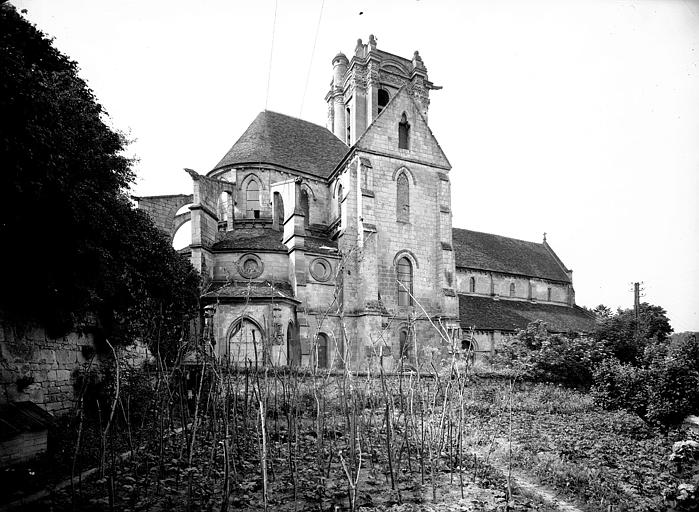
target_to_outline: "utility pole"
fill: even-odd
[[[639,323],[640,301],[640,297],[643,296],[642,292],[644,291],[642,287],[643,282],[633,282],[634,304],[635,326],[635,337],[638,341],[639,333]]]

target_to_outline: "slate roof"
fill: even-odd
[[[551,332],[591,332],[595,326],[594,316],[578,306],[555,305],[503,299],[497,300],[487,297],[464,295],[459,294],[459,309],[460,321],[462,329],[469,329],[473,326],[478,330],[496,330],[513,331],[525,329],[530,322],[540,320],[546,323]]]
[[[52,425],[54,420],[53,416],[32,402],[28,401],[22,402],[11,402],[6,404],[0,405],[0,440],[7,440],[23,432],[39,431],[47,429]]]
[[[255,119],[213,170],[232,165],[265,163],[272,164],[294,171],[300,171],[322,178],[327,178],[349,150],[348,146],[324,127],[296,118],[270,111],[262,111]]]
[[[220,240],[213,244],[212,250],[229,250],[233,251],[240,250],[247,250],[254,251],[258,250],[269,251],[280,251],[287,252],[287,248],[282,242],[282,232],[267,228],[244,228],[226,232]]]
[[[497,235],[462,229],[452,228],[452,238],[456,267],[469,268],[535,277],[569,283],[571,280],[558,262],[556,258],[544,244],[520,240]]]
[[[238,298],[243,299],[252,298],[283,299],[281,298],[295,300],[292,289],[290,284],[281,282],[276,283],[264,282],[256,282],[237,281],[223,284],[217,288],[204,294],[201,298]]]

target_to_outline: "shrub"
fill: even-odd
[[[699,357],[699,345],[695,337],[686,337],[675,342],[666,349],[646,349],[646,366],[638,367],[622,363],[615,359],[605,361],[597,367],[594,373],[594,384],[592,391],[596,401],[606,409],[626,409],[637,414],[651,424],[669,426],[680,422],[688,415],[699,411]]]
[[[538,321],[532,323],[507,343],[500,352],[498,361],[519,371],[520,375],[530,380],[542,382],[553,382],[573,386],[589,387],[593,381],[593,370],[596,365],[611,355],[603,343],[587,337],[566,336],[548,333],[545,323]]]
[[[625,364],[614,358],[609,358],[600,363],[596,368],[593,375],[594,384],[591,389],[591,393],[595,401],[604,408],[609,410],[626,409],[645,419],[648,406],[648,391],[646,383],[647,375],[646,371],[628,364]]]

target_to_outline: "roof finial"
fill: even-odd
[[[543,234],[543,242],[546,242],[547,240],[546,235],[547,237],[547,233],[545,231]]]

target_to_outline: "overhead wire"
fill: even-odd
[[[310,58],[304,87],[303,91],[301,104],[299,112],[299,117],[301,117],[303,112],[307,90],[314,57],[316,48],[317,40],[323,12],[325,0],[322,0],[319,12],[315,33],[312,50]]]
[[[277,16],[278,0],[275,0],[274,17],[273,16],[272,32],[270,52],[268,71],[267,88],[265,102],[265,110],[267,110],[269,95],[271,76],[272,65],[274,46],[275,37],[276,21]]]

